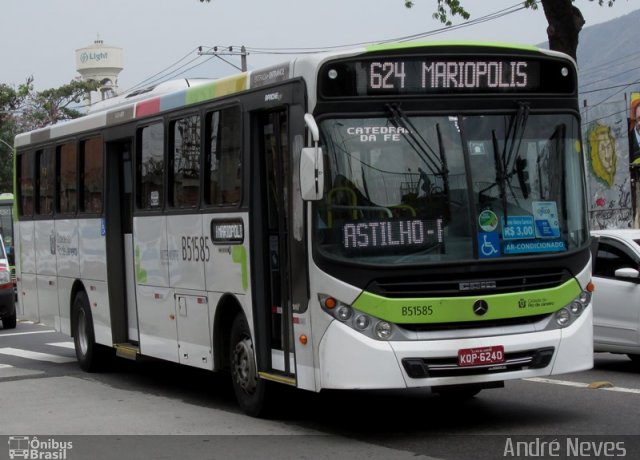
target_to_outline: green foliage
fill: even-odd
[[[433,14],[433,18],[448,26],[452,25],[451,18],[455,16],[459,16],[465,20],[470,19],[470,15],[463,7],[460,0],[436,0],[436,10]],[[523,0],[523,6],[537,11],[539,4],[543,4],[550,1],[560,1],[558,0]],[[587,0],[592,2],[597,1],[600,6],[606,5],[610,7],[615,3],[615,0]],[[404,0],[405,7],[410,8],[414,5],[414,0]],[[205,1],[209,2],[211,0],[200,0],[201,2]],[[571,2],[575,2],[575,0],[570,0]]]
[[[50,125],[57,122],[77,118],[83,114],[76,107],[80,107],[89,92],[97,90],[99,83],[94,81],[86,81],[74,80],[69,83],[58,88],[53,88],[37,92],[31,92],[22,108],[22,113],[20,119],[20,125],[21,131],[26,131],[35,129]]]
[[[448,26],[453,25],[449,18],[457,15],[461,17],[465,20],[469,19],[470,15],[462,6],[460,0],[437,0],[436,10],[433,14],[433,18]],[[411,0],[405,0],[405,7],[411,8],[415,3]]]
[[[73,81],[58,88],[53,88],[42,91],[34,91],[32,76],[17,88],[4,84],[0,84],[0,192],[13,191],[12,179],[13,155],[13,140],[16,134],[50,125],[60,121],[76,118],[83,114],[75,108],[81,105],[86,95],[98,88],[98,82]]]
[[[17,89],[5,84],[0,84],[0,192],[13,192],[12,170],[13,166],[13,139],[17,130],[17,120],[16,115],[19,111],[32,88],[32,79],[28,79],[25,84],[19,86]]]

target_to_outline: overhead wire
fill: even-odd
[[[350,48],[376,43],[380,44],[394,42],[402,42],[421,38],[467,27],[493,20],[498,19],[507,15],[517,12],[526,8],[520,2],[511,6],[472,20],[464,22],[460,24],[440,28],[420,33],[394,38],[329,46],[317,47],[262,48],[258,47],[245,46],[246,52],[252,54],[284,55],[305,54],[316,54],[333,50]],[[153,83],[167,77],[158,77],[188,57],[195,50],[192,50],[184,57],[162,70],[132,87],[134,89],[146,84]],[[228,46],[208,46],[206,49],[211,50],[218,48],[223,49],[228,49]],[[223,58],[217,53],[216,57],[235,67],[235,65]],[[175,75],[183,66],[169,73],[168,75]],[[241,46],[233,45],[232,48],[240,49]],[[209,60],[204,60],[198,65],[202,65]],[[193,59],[186,64],[196,61]],[[189,67],[190,70],[195,67]]]

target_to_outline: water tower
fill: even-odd
[[[116,95],[118,85],[117,78],[123,67],[122,48],[105,45],[102,40],[98,39],[89,47],[81,48],[76,50],[76,68],[84,80],[92,80],[100,83],[99,91],[103,100]]]

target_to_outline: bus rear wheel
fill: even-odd
[[[233,322],[230,337],[230,363],[232,384],[237,401],[242,410],[248,415],[258,417],[265,415],[267,407],[266,403],[268,382],[259,377],[257,368],[253,342],[246,318],[243,314],[238,314]]]
[[[81,291],[76,295],[73,306],[74,343],[77,359],[81,368],[88,372],[94,372],[98,366],[98,355],[99,353],[98,346],[95,342],[95,338],[93,326],[92,315],[88,298],[85,292]]]

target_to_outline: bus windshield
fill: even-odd
[[[568,114],[533,114],[522,104],[517,111],[499,115],[467,115],[425,116],[407,115],[398,107],[390,106],[388,116],[371,118],[342,118],[326,119],[321,122],[325,161],[325,198],[315,205],[314,227],[317,249],[323,257],[370,264],[415,264],[512,257],[572,251],[584,245],[588,239],[583,170],[578,118]]]

